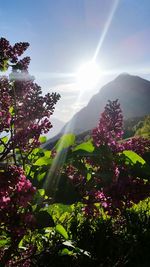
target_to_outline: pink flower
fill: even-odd
[[[6,203],[10,202],[11,198],[10,200],[10,197],[7,197],[3,196],[2,199],[3,202]]]

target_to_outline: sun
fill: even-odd
[[[95,63],[97,62],[92,61],[84,64],[80,67],[76,74],[77,84],[82,90],[92,89],[98,82],[100,77],[101,72],[99,66]]]

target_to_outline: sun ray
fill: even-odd
[[[58,152],[58,153],[53,161],[52,165],[47,176],[47,178],[44,184],[45,191],[46,190],[51,190],[51,192],[55,193],[55,191],[58,185],[61,178],[61,175],[57,172],[63,165],[66,159],[66,153],[62,152]],[[114,2],[110,13],[108,17],[108,20],[106,21],[104,29],[100,38],[93,57],[91,61],[91,62],[95,64],[96,63],[96,59],[100,51],[102,45],[107,34],[113,18],[114,16],[120,0],[114,0]],[[52,78],[58,78],[62,79],[63,78],[71,78],[76,79],[77,77],[77,73],[51,73],[49,77]],[[72,133],[74,132],[75,124],[75,118],[73,121],[71,120],[68,122],[63,133],[64,134],[68,133]],[[121,73],[119,72],[125,72],[125,70],[120,70],[114,69],[113,71],[111,70],[101,70],[101,75],[117,75]],[[75,104],[80,102],[86,91],[81,88],[81,90],[79,90]],[[60,143],[60,146],[62,146],[62,143]],[[54,196],[52,193],[51,196],[53,195]]]
[[[93,57],[93,61],[95,61],[99,52],[100,52],[101,47],[104,41],[106,35],[108,31],[110,26],[115,13],[119,3],[119,0],[115,0],[110,13],[108,17],[108,19],[105,24],[104,29],[101,36],[100,37],[98,44]]]
[[[53,197],[55,197],[55,191],[59,183],[61,177],[59,176],[61,175],[57,173],[57,169],[58,171],[66,160],[66,154],[64,153],[59,152],[56,156],[48,173],[47,176],[46,180],[44,184],[44,189]],[[105,25],[104,30],[97,46],[95,53],[91,62],[94,62],[95,64],[96,58],[100,50],[102,44],[107,33],[113,17],[119,2],[119,0],[115,0],[113,7],[107,21]],[[77,76],[77,73],[68,74],[66,73],[49,73],[49,78],[64,78],[68,77],[68,78]],[[66,126],[63,134],[65,134],[69,132],[73,132],[75,120],[72,123],[71,119]],[[79,103],[81,100],[85,92],[85,90],[79,90],[79,94],[78,95],[75,103]],[[45,78],[46,74],[43,74],[44,78]],[[62,144],[59,145],[62,146]]]
[[[61,178],[61,176],[60,172],[58,172],[63,165],[66,160],[67,152],[68,151],[61,151],[57,153],[57,154],[53,161],[53,162],[49,170],[45,181],[43,187],[48,195],[55,199],[55,195],[57,187]],[[72,133],[74,132],[75,120],[74,121],[70,120],[67,124],[63,133],[64,135],[68,133]],[[81,100],[85,92],[84,92],[81,90],[80,90],[75,103],[79,103]],[[59,145],[61,148],[63,145],[63,140],[62,141]],[[73,113],[72,115],[74,115]]]
[[[48,195],[53,198],[55,199],[55,197],[56,189],[59,184],[60,178],[61,180],[61,176],[60,172],[58,172],[63,165],[66,160],[67,152],[68,151],[59,151],[53,161],[53,162],[49,170],[45,181],[43,187]],[[69,120],[64,130],[63,135],[67,134],[68,133],[72,133],[74,132],[75,124],[75,120]],[[79,90],[77,96],[76,100],[74,104],[80,103],[81,100],[85,93],[85,91],[83,90]],[[62,140],[59,145],[61,147],[63,147],[63,140]],[[76,73],[72,73],[72,77],[75,77],[76,79]],[[72,113],[72,118],[74,114],[74,110]],[[59,148],[57,149],[59,150]]]

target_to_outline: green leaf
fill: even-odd
[[[51,164],[52,160],[52,159],[44,156],[44,157],[39,158],[34,164],[35,165],[39,166]]]
[[[8,141],[8,136],[5,136],[0,139],[4,142],[2,143],[5,143],[5,145]]]
[[[72,255],[73,253],[73,252],[66,248],[63,248],[65,249],[61,249],[63,250],[59,252],[60,257],[61,256]]]
[[[43,189],[39,189],[38,191],[41,197],[42,195],[42,198],[45,194],[45,190]]]
[[[10,239],[8,238],[4,238],[6,239],[0,239],[0,247],[4,247],[6,245],[10,243]]]
[[[13,106],[12,105],[9,109],[10,114],[13,115],[14,115],[15,111]]]
[[[0,147],[0,152],[1,154],[4,150],[4,146],[2,144]]]
[[[66,134],[62,136],[57,143],[56,142],[55,149],[58,151],[60,151],[67,148],[71,146],[75,143],[75,135],[73,134]]]
[[[42,144],[46,142],[47,140],[46,136],[43,136],[39,137],[40,144],[41,142]]]
[[[73,208],[72,205],[66,205],[58,203],[59,204],[54,204],[50,205],[47,207],[46,208],[47,212],[51,215],[55,222],[58,222],[58,219],[60,223],[64,223],[63,222],[66,218],[70,214],[73,212]]]
[[[51,155],[51,151],[50,150],[46,150],[44,153],[45,157],[51,158],[50,157]]]
[[[91,257],[90,253],[87,251],[86,251],[74,246],[71,242],[70,240],[68,241],[63,242],[63,246],[64,245],[70,248],[71,249],[73,250],[71,251],[69,250],[71,254],[69,255],[74,254],[83,254],[89,257]],[[66,253],[68,252],[66,251],[65,251]]]
[[[89,181],[90,180],[92,176],[91,173],[88,172],[87,175],[86,180]]]
[[[46,172],[41,173],[40,175],[40,173],[37,175],[37,179],[39,182],[43,180],[45,178],[46,174]]]
[[[94,151],[94,147],[91,141],[89,139],[89,141],[82,143],[75,147],[73,150],[74,151],[82,150],[88,152],[92,153]]]
[[[37,160],[40,156],[41,157],[45,156],[45,150],[41,148],[37,148],[33,149],[32,153],[29,154],[28,159],[30,160],[34,159],[33,158]]]
[[[143,165],[146,163],[144,159],[136,153],[132,151],[128,150],[124,150],[126,151],[123,151],[123,153],[130,162],[130,163],[135,164],[138,162],[142,164]]]
[[[56,228],[56,232],[57,232],[61,235],[67,240],[69,238],[68,235],[67,231],[65,229],[62,225],[58,224],[57,226],[56,224],[55,230]]]
[[[8,60],[6,59],[7,60],[2,60],[0,67],[0,71],[3,72],[7,71],[9,65],[8,64]]]
[[[34,202],[35,204],[43,202],[43,200],[47,199],[47,197],[45,193],[45,190],[41,188],[42,189],[38,189],[34,197]],[[45,209],[43,209],[47,211],[46,212],[48,211]],[[40,210],[41,212],[41,209]]]

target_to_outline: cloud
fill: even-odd
[[[57,86],[53,87],[54,91],[56,88],[58,89],[60,93],[66,93],[66,94],[70,93],[74,93],[75,92],[76,93],[80,91],[80,90],[75,83],[65,83],[63,84],[57,84]]]
[[[66,96],[62,96],[59,102],[57,103],[55,111],[55,116],[61,120],[65,121],[66,122],[72,118],[74,114],[80,110],[80,109],[86,105],[86,101],[83,100],[78,98],[78,95],[72,96],[73,95],[70,95]]]

